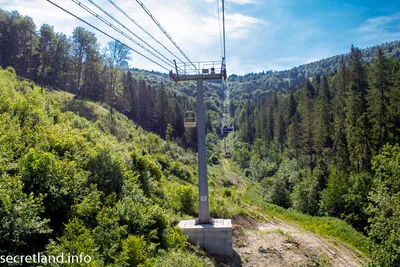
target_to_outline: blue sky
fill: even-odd
[[[338,54],[347,53],[351,44],[362,48],[400,39],[400,3],[396,1],[376,1],[366,0],[362,1],[316,0],[275,0],[267,1],[245,0],[226,0],[227,44],[227,61],[228,73],[244,74],[250,72],[260,72],[264,70],[282,70]],[[178,44],[192,61],[219,60],[221,56],[216,0],[142,0]],[[70,35],[74,28],[83,24],[67,14],[59,10],[44,0],[0,0],[0,8],[7,10],[18,10],[21,14],[31,16],[38,26],[47,23],[54,26],[56,31]],[[134,0],[113,0],[158,39],[167,45],[172,50],[173,46]],[[70,1],[66,0],[52,0],[123,41],[135,48],[131,42],[113,31]],[[133,31],[168,56],[166,52],[143,33],[105,0],[92,0],[105,9]],[[158,70],[162,70],[147,60],[133,54],[131,63],[132,67]],[[96,32],[100,45],[105,46],[109,39]],[[86,0],[81,0],[82,3],[102,14]],[[175,54],[180,53],[174,49]]]

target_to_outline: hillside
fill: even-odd
[[[12,68],[0,71],[0,141],[0,173],[1,177],[0,198],[1,207],[0,232],[3,237],[0,241],[0,250],[3,255],[31,254],[41,252],[50,255],[81,252],[92,257],[91,266],[134,266],[138,264],[145,266],[207,266],[212,259],[197,248],[186,245],[186,237],[175,226],[179,220],[194,216],[197,212],[196,162],[194,154],[185,151],[170,141],[164,141],[154,134],[147,133],[119,113],[110,114],[108,109],[94,103],[75,99],[71,93],[49,90],[35,86],[31,81],[18,81]],[[241,218],[247,218],[257,223],[273,222],[280,218],[286,218],[293,223],[301,223],[294,212],[285,215],[284,211],[270,207],[260,212],[256,206],[263,206],[262,201],[251,202],[255,195],[243,187],[238,188],[229,182],[232,176],[238,177],[225,161],[225,171],[229,171],[229,176],[224,173],[218,163],[209,166],[210,210],[213,217],[234,218],[235,225],[243,225]],[[327,218],[319,223],[317,217],[315,222],[297,228],[315,231],[327,221],[332,225],[324,230],[324,234],[357,251],[365,251],[365,237],[341,221]],[[363,256],[363,252],[355,252],[354,261]],[[245,263],[245,253],[240,261]]]
[[[234,102],[240,101],[242,99],[249,99],[252,97],[257,97],[266,93],[275,92],[288,92],[289,88],[300,85],[305,79],[318,75],[322,76],[326,72],[333,74],[337,72],[339,59],[343,56],[346,63],[348,62],[349,54],[342,55],[338,55],[295,67],[289,70],[279,71],[269,71],[261,73],[252,73],[242,76],[234,75],[230,75],[228,84],[231,91],[231,96]],[[400,57],[400,41],[395,41],[377,46],[361,49],[363,63],[369,63],[377,55],[378,47],[381,47],[384,54],[389,57],[394,58]]]

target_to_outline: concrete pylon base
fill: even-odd
[[[232,238],[232,224],[230,219],[214,219],[214,224],[200,224],[196,225],[194,220],[183,220],[179,222],[179,227],[183,229],[185,234],[189,236],[189,241],[193,244],[199,244],[200,247],[206,249],[209,253],[219,255],[233,257]]]

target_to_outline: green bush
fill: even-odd
[[[76,218],[72,218],[65,226],[64,234],[55,241],[51,241],[46,248],[46,255],[50,255],[57,256],[62,254],[67,255],[79,255],[81,254],[90,256],[92,260],[89,264],[85,263],[75,263],[75,266],[103,266],[103,262],[99,260],[94,238],[92,236],[89,229],[88,229]],[[56,264],[55,266],[62,266]]]
[[[139,175],[139,179],[140,185],[146,195],[146,196],[150,196],[160,189],[157,188],[157,184],[160,180],[163,174],[159,167],[155,163],[149,156],[142,156],[135,152],[131,152],[132,166],[132,170],[137,172]]]
[[[145,262],[148,257],[147,245],[143,237],[133,236],[135,235],[129,235],[127,239],[122,242],[122,249],[120,254],[116,262],[117,266],[137,266],[140,264]]]
[[[195,216],[196,213],[198,208],[197,209],[197,204],[198,196],[197,192],[193,186],[186,186],[176,185],[174,190],[175,198],[177,198],[173,201],[177,204],[175,204],[175,209],[180,212],[190,215]]]
[[[87,168],[91,173],[89,177],[89,182],[97,185],[98,189],[103,192],[107,195],[114,192],[118,195],[122,189],[123,176],[124,168],[120,161],[112,154],[114,154],[110,149],[106,148],[100,148],[88,159]]]
[[[16,73],[15,69],[11,66],[9,66],[6,68],[6,72],[7,71],[12,74],[13,74],[14,77],[16,77]]]
[[[43,195],[38,194],[37,198],[33,193],[27,194],[23,193],[23,184],[19,177],[11,176],[3,173],[0,177],[0,253],[13,253],[17,254],[22,252],[36,249],[42,245],[37,243],[36,240],[41,240],[46,239],[51,230],[48,226],[49,220],[41,218],[44,208],[42,204],[43,200]]]
[[[299,182],[295,185],[293,190],[292,197],[293,208],[303,213],[306,213],[311,215],[315,215],[319,212],[319,207],[320,195],[318,189],[318,183],[317,179],[313,176],[309,176],[304,178]]]
[[[171,166],[171,174],[175,175],[178,178],[184,181],[191,182],[193,182],[191,173],[188,171],[186,166],[179,162],[173,162]]]
[[[375,172],[370,200],[371,202],[367,210],[370,217],[369,221],[370,225],[369,237],[372,242],[372,259],[375,266],[400,266],[400,174],[400,149],[399,145],[392,146],[386,145],[381,154],[373,158],[373,169]]]
[[[191,253],[186,252],[182,250],[173,250],[169,251],[161,251],[159,255],[155,258],[150,259],[146,261],[146,263],[142,266],[149,267],[173,267],[180,266],[201,267],[205,267],[210,266],[206,262],[202,260],[195,255]]]
[[[21,167],[21,178],[24,183],[24,191],[26,192],[45,195],[44,203],[45,205],[45,217],[52,218],[51,223],[52,228],[59,232],[62,228],[62,223],[67,222],[70,214],[71,207],[74,203],[74,199],[78,197],[82,188],[84,188],[87,182],[87,173],[79,168],[75,161],[66,161],[61,160],[55,155],[51,153],[33,149],[30,149],[28,153],[23,157],[20,163]]]
[[[102,256],[104,262],[109,263],[113,262],[116,258],[120,259],[119,252],[122,248],[122,241],[127,235],[127,226],[123,225],[121,227],[119,220],[119,216],[117,212],[114,208],[105,208],[100,211],[96,217],[97,226],[93,230],[93,235],[98,251]]]
[[[329,175],[327,187],[322,193],[321,201],[320,206],[322,211],[326,213],[329,216],[340,217],[344,214],[346,206],[346,201],[344,196],[348,193],[349,185],[348,176],[344,173],[335,170]]]

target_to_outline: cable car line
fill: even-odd
[[[145,29],[137,22],[130,16],[112,0],[108,0],[111,4],[123,14],[132,22],[144,32],[151,38],[156,42],[159,44],[167,51],[173,56],[177,59],[182,63],[184,63],[182,60],[171,51],[162,43],[158,40]]]
[[[124,32],[99,15],[95,12],[80,2],[76,0],[70,0],[79,6],[98,19],[108,26],[112,28],[115,31],[122,35],[126,38],[146,51],[155,57],[159,60],[163,62],[169,66],[170,67],[174,67],[170,63],[161,58],[148,49],[146,48],[141,44],[132,38]]]
[[[220,37],[221,53],[221,57],[223,57],[223,44],[222,37],[221,22],[220,13],[219,0],[217,0],[217,10],[218,16],[219,32]]]
[[[130,33],[137,38],[154,51],[162,57],[172,65],[173,64],[174,64],[171,60],[166,57],[156,49],[153,47],[140,37],[129,29],[114,17],[100,6],[93,1],[92,0],[88,0],[88,1],[105,14],[121,26]]]
[[[48,2],[67,13],[84,23],[103,34],[117,42],[122,44],[124,45],[132,51],[137,54],[143,57],[157,65],[162,68],[168,71],[169,71],[169,69],[157,62],[143,54],[134,49],[122,42],[116,38],[105,32],[97,27],[86,21],[69,11],[58,5],[50,0],[45,0]]]
[[[225,61],[226,59],[226,39],[225,22],[225,7],[224,0],[222,0],[222,8],[223,24],[223,41],[224,51],[224,55],[223,57]]]
[[[167,32],[155,18],[151,13],[144,5],[140,0],[136,0],[136,1],[150,17],[160,29],[169,39],[174,45],[188,61],[197,71],[197,68],[181,49]]]

